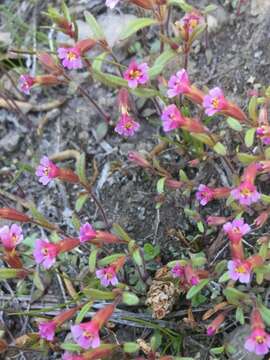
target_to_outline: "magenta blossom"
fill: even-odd
[[[243,219],[242,218],[240,219],[236,219],[231,222],[228,222],[223,225],[223,229],[230,239],[230,240],[235,241],[239,240],[246,234],[251,230],[249,225],[245,223]]]
[[[97,233],[96,232],[90,223],[86,223],[80,227],[80,233],[79,238],[81,243],[87,242],[92,240],[96,237]]]
[[[169,79],[168,85],[169,89],[168,88],[167,94],[169,98],[172,98],[180,94],[187,92],[189,89],[190,84],[189,82],[189,78],[186,70],[184,69],[183,69],[179,71]]]
[[[245,349],[258,355],[264,355],[268,353],[270,348],[270,335],[267,334],[264,329],[259,328],[255,328],[247,339],[244,345]]]
[[[27,95],[30,95],[30,91],[35,82],[35,79],[29,75],[25,74],[23,75],[21,75],[19,79],[18,86],[20,91]]]
[[[270,126],[263,125],[259,127],[258,127],[256,131],[256,135],[260,138],[265,145],[269,145],[270,143]]]
[[[48,341],[53,341],[55,334],[56,327],[57,327],[55,322],[53,321],[49,321],[45,322],[42,322],[38,324],[40,338],[44,339]]]
[[[248,206],[256,202],[260,199],[260,194],[257,190],[255,185],[248,181],[244,181],[236,188],[231,191],[231,196],[241,204],[241,205]]]
[[[228,262],[228,269],[230,278],[235,281],[239,280],[239,282],[244,283],[249,283],[251,279],[251,269],[250,264],[246,261],[244,261],[236,259],[237,260],[232,260]]]
[[[185,273],[184,268],[184,267],[179,264],[181,263],[176,263],[171,270],[172,276],[175,278],[179,278],[183,277]]]
[[[209,116],[211,116],[218,112],[222,111],[226,105],[227,103],[223,93],[221,89],[217,87],[209,91],[209,95],[205,95],[203,102],[203,106],[205,109],[205,113]]]
[[[117,5],[120,0],[106,0],[106,6],[112,9]]]
[[[74,339],[76,343],[78,343],[82,348],[87,349],[92,348],[96,348],[100,346],[100,341],[99,332],[95,325],[90,321],[91,322],[84,323],[78,324],[80,325],[75,325],[71,327],[71,331]]]
[[[115,286],[118,284],[118,280],[116,275],[116,271],[114,266],[107,266],[107,267],[100,269],[96,271],[96,277],[101,280],[100,281],[102,286],[106,287],[110,285]]]
[[[127,114],[122,114],[117,124],[116,123],[115,131],[119,134],[123,136],[128,137],[132,136],[139,130],[140,126],[140,125],[138,122],[134,121],[132,117],[131,117]]]
[[[203,206],[207,205],[206,204],[214,199],[214,193],[213,189],[212,189],[205,185],[201,184],[200,184],[196,193],[196,198],[200,203]]]
[[[63,48],[58,48],[58,56],[62,61],[62,65],[66,68],[70,70],[73,69],[79,69],[83,67],[83,64],[80,51],[78,48],[74,47],[68,48]]]
[[[35,174],[39,177],[39,182],[44,185],[46,185],[54,178],[58,176],[59,172],[59,168],[51,161],[50,161],[48,157],[44,156],[41,160],[39,166],[38,166]]]
[[[56,261],[56,258],[58,254],[59,250],[57,245],[49,242],[47,239],[41,240],[42,239],[37,239],[35,243],[35,246],[33,254],[35,260],[38,264],[42,264],[45,269],[49,269]]]
[[[163,122],[163,130],[166,132],[168,132],[177,128],[181,127],[185,122],[185,121],[181,113],[176,106],[177,105],[172,104],[168,106],[167,105],[163,111],[161,118]]]
[[[145,63],[138,64],[134,59],[130,64],[128,68],[125,72],[124,75],[124,79],[128,81],[128,86],[131,88],[135,88],[140,84],[146,84],[149,79],[148,70],[149,68],[147,64]]]
[[[0,240],[5,248],[11,250],[15,248],[23,239],[22,228],[16,224],[12,224],[11,227],[7,226],[7,225],[0,228]]]

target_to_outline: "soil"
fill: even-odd
[[[34,201],[39,209],[46,217],[62,226],[73,235],[77,233],[70,221],[74,202],[74,187],[56,182],[47,187],[40,185],[33,174],[24,172],[17,177],[16,181],[10,182],[22,164],[36,165],[40,157],[45,154],[49,156],[68,149],[73,149],[86,153],[89,175],[93,174],[95,160],[98,171],[98,175],[94,189],[104,208],[110,223],[118,223],[141,245],[147,243],[159,245],[161,250],[159,261],[163,264],[177,258],[186,250],[186,244],[197,232],[196,221],[185,215],[184,207],[195,208],[194,195],[190,199],[183,196],[180,191],[167,191],[160,208],[156,209],[157,199],[156,183],[158,179],[135,167],[127,159],[128,151],[132,150],[150,152],[157,144],[161,132],[159,119],[155,116],[141,116],[141,130],[131,139],[124,139],[115,134],[112,125],[100,137],[100,124],[104,121],[87,100],[78,95],[70,96],[64,88],[51,89],[47,90],[35,89],[29,100],[33,104],[65,98],[63,105],[46,112],[30,112],[25,116],[0,108],[0,185],[2,189]],[[204,40],[195,43],[195,51],[190,60],[190,76],[199,86],[211,88],[217,86],[223,88],[228,97],[245,107],[248,90],[268,86],[270,50],[270,17],[266,10],[255,16],[250,15],[250,5],[243,6],[241,14],[237,15],[230,5],[222,7],[222,15],[214,15],[218,22],[218,28],[209,33],[207,48]],[[214,165],[199,165],[195,170],[184,168],[185,154],[176,154],[166,149],[159,155],[163,166],[173,171],[175,177],[180,168],[188,171],[193,177],[211,180],[219,175]],[[111,117],[113,124],[117,119],[116,92],[96,83],[90,81],[84,83],[84,88]],[[223,245],[222,241],[211,249],[211,244],[218,234],[213,233],[209,238],[199,237],[194,250],[206,250],[210,262]],[[101,228],[105,225],[93,202],[84,208],[80,215],[82,221],[86,220]],[[89,5],[86,1],[70,1],[70,5],[76,6],[81,18],[84,9],[90,7],[93,12],[100,15],[106,11],[102,1],[98,0]],[[213,215],[220,211],[217,203],[203,211],[203,215]],[[41,136],[36,133],[38,127],[46,115],[50,119],[44,126]],[[167,68],[167,77],[181,66],[180,61]],[[147,113],[151,105],[147,103],[140,106],[140,114]],[[80,260],[80,266],[75,270],[77,274],[87,262],[86,258]],[[63,164],[72,168],[75,162],[71,159]],[[0,197],[3,206],[13,203]],[[39,12],[45,8],[45,1],[37,7]],[[193,1],[194,5],[199,6],[208,1]],[[33,14],[34,9],[28,9],[28,20]],[[134,340],[138,335],[138,331],[129,337]],[[126,53],[126,62],[134,54]],[[210,1],[221,7],[223,2]],[[42,16],[37,16],[37,23],[42,22]],[[118,332],[125,332],[125,327],[121,327]],[[194,353],[201,351],[198,346]],[[187,351],[185,357],[192,353]],[[26,2],[21,1],[21,7]],[[175,13],[174,17],[180,16]]]

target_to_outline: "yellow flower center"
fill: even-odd
[[[256,338],[255,339],[258,344],[262,344],[266,341],[265,340],[264,336],[256,336]]]
[[[198,20],[196,19],[191,19],[189,23],[189,26],[192,28],[190,29],[194,29],[198,24]]]
[[[246,197],[250,196],[251,192],[248,188],[244,188],[241,190],[241,194]]]
[[[240,266],[236,268],[236,272],[241,273],[245,273],[246,271],[245,267],[242,265],[240,265]]]
[[[127,122],[125,125],[125,128],[128,129],[132,129],[133,126],[131,122]]]
[[[75,53],[71,51],[70,51],[67,53],[67,57],[69,61],[72,61],[76,59],[77,57]]]
[[[139,70],[131,70],[130,73],[130,77],[133,79],[135,79],[141,76],[141,71]]]
[[[47,176],[49,175],[49,168],[47,167],[45,167],[43,171],[44,175]]]
[[[212,104],[215,109],[217,109],[219,105],[219,99],[216,97],[212,99]]]

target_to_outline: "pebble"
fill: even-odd
[[[11,131],[5,135],[0,141],[0,149],[5,151],[6,152],[13,152],[16,150],[17,150],[21,137],[21,135],[16,131]]]

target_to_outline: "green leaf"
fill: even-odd
[[[227,119],[227,123],[231,129],[236,130],[234,131],[240,132],[244,129],[243,128],[239,121],[231,117],[230,117],[228,118]]]
[[[251,147],[252,146],[254,142],[254,138],[256,130],[256,128],[251,128],[249,129],[248,129],[245,135],[245,143],[247,147]]]
[[[224,353],[225,348],[223,347],[225,346],[223,346],[219,347],[211,348],[210,351],[212,354],[216,355]]]
[[[235,313],[236,321],[237,321],[242,325],[246,324],[245,323],[245,321],[243,309],[242,307],[238,306],[236,310],[236,315]]]
[[[206,260],[205,256],[192,256],[191,258],[191,262],[193,267],[201,267],[207,263],[207,258]]]
[[[123,351],[126,353],[133,353],[139,351],[140,347],[137,343],[131,342],[125,342],[123,345]]]
[[[231,287],[227,287],[223,292],[227,300],[230,304],[238,305],[247,298],[247,295],[244,293],[236,289]]]
[[[82,153],[79,158],[77,162],[76,163],[76,172],[82,184],[87,184],[86,169],[86,160],[85,153]]]
[[[113,292],[109,291],[103,291],[91,288],[87,288],[87,287],[83,289],[83,293],[88,297],[91,299],[96,300],[114,300],[116,296],[117,295]]]
[[[255,124],[257,121],[257,98],[256,96],[252,96],[249,102],[248,108],[249,116],[253,121]]]
[[[198,25],[193,31],[191,34],[191,35],[188,42],[190,46],[200,35],[200,34],[204,32],[207,27],[207,25],[205,24],[201,24],[203,25]]]
[[[96,269],[97,256],[99,249],[93,247],[93,248],[89,256],[88,263],[89,269],[91,273],[94,273]]]
[[[164,190],[166,177],[162,177],[164,178],[160,178],[157,183],[156,187],[158,194],[160,194],[164,193]]]
[[[81,348],[80,346],[74,343],[63,343],[60,345],[62,349],[70,352],[80,352]]]
[[[174,58],[177,56],[177,53],[171,49],[169,49],[165,51],[160,55],[158,56],[153,65],[149,70],[148,74],[149,74],[150,79],[156,78],[156,76],[160,74],[163,70],[167,63],[168,63]]]
[[[153,259],[157,256],[159,255],[160,251],[160,247],[158,246],[153,246],[153,245],[149,243],[145,243],[147,244],[144,244],[144,257],[146,261],[148,261]]]
[[[38,211],[36,207],[32,204],[29,208],[35,221],[36,221],[43,227],[51,230],[55,230],[55,225],[51,224],[45,217],[43,214]]]
[[[63,13],[65,18],[70,22],[71,22],[71,18],[69,9],[65,3],[65,1],[62,1],[61,5],[61,9]]]
[[[102,28],[100,26],[93,15],[88,11],[84,11],[84,14],[86,22],[88,23],[93,33],[93,35],[94,39],[99,40],[101,40],[106,39]]]
[[[230,280],[229,272],[227,271],[219,278],[218,282],[221,283],[226,282]]]
[[[93,302],[91,301],[89,302],[87,302],[81,309],[77,315],[75,322],[75,324],[77,324],[81,323],[85,316],[89,311],[91,308],[93,304]]]
[[[266,204],[270,204],[270,196],[269,195],[261,194],[260,199]]]
[[[267,325],[268,326],[270,326],[270,309],[269,309],[261,303],[260,305],[259,303],[259,310],[264,321]]]
[[[174,5],[179,7],[185,12],[191,12],[193,9],[194,8],[190,5],[184,0],[169,0],[168,3],[168,5]]]
[[[132,241],[132,239],[130,237],[124,230],[121,226],[117,224],[113,224],[113,230],[114,232],[119,238],[128,242]]]
[[[95,58],[92,63],[92,69],[97,72],[102,72],[102,64],[105,59],[109,54],[108,52],[104,52],[102,53]]]
[[[197,222],[197,226],[198,230],[202,233],[204,233],[204,226],[202,221],[198,221],[200,222]]]
[[[79,218],[76,214],[75,211],[72,215],[72,219],[71,220],[72,224],[76,230],[79,230],[81,225],[80,223],[80,219]]]
[[[213,4],[211,4],[207,6],[203,9],[203,14],[207,14],[214,11],[218,8],[217,5]]]
[[[86,193],[82,193],[84,194],[80,194],[77,199],[75,204],[75,208],[76,212],[80,212],[85,203],[89,197],[90,196]]]
[[[139,298],[134,294],[130,292],[123,292],[122,299],[123,303],[127,305],[137,305],[139,302]]]
[[[258,156],[253,155],[245,153],[237,153],[237,156],[239,160],[242,164],[247,165],[257,160],[258,160]]]
[[[210,281],[209,279],[202,279],[199,284],[192,286],[189,290],[186,296],[186,297],[188,300],[191,299],[201,291]]]
[[[225,146],[222,143],[218,142],[214,145],[213,150],[220,155],[225,156],[226,156],[227,151]]]
[[[42,291],[42,293],[45,289],[44,285],[40,277],[40,275],[38,271],[35,271],[33,278],[33,283],[35,284],[36,288]]]
[[[127,25],[127,26],[119,37],[122,41],[123,40],[129,37],[134,34],[138,31],[142,29],[151,25],[154,25],[158,23],[157,20],[149,18],[138,18],[140,19],[131,20]]]
[[[117,253],[119,254],[115,254],[107,256],[104,258],[98,261],[98,265],[99,267],[103,267],[108,265],[114,262],[121,257],[125,256],[125,253]]]
[[[143,260],[141,255],[140,248],[137,248],[133,251],[132,256],[132,257],[134,261],[137,265],[141,267],[142,265],[143,267]]]
[[[143,87],[139,87],[134,89],[129,89],[129,91],[133,94],[138,97],[149,97],[160,96],[160,92],[154,89]]]
[[[207,134],[199,133],[191,133],[191,136],[196,139],[210,146],[211,147],[213,147],[215,145],[212,139]]]
[[[270,147],[267,147],[264,152],[265,156],[266,161],[267,160],[270,160]]]
[[[0,280],[4,280],[8,279],[17,278],[20,273],[21,269],[6,268],[2,268],[1,270],[0,268]]]
[[[162,337],[161,332],[157,329],[156,331],[155,329],[154,335],[151,337],[150,342],[151,348],[153,351],[157,351],[160,346],[161,346],[162,342]]]

